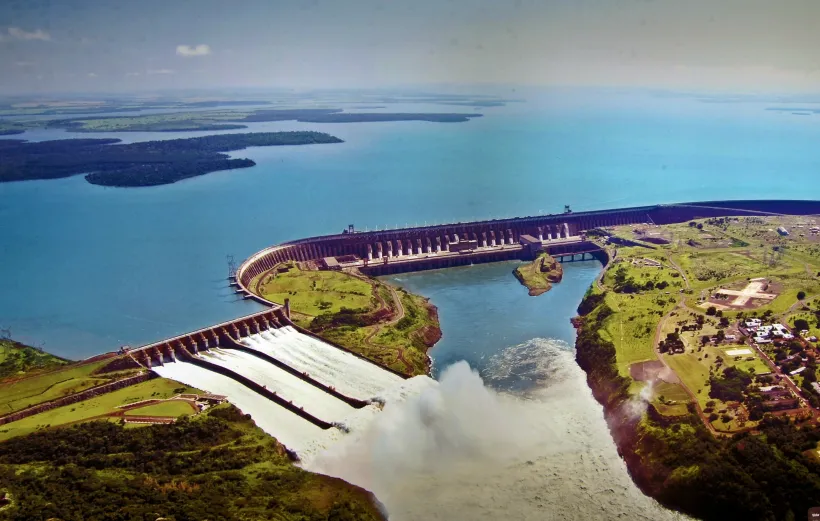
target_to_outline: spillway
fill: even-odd
[[[268,330],[245,338],[241,341],[245,346],[273,357],[299,371],[308,373],[310,377],[326,385],[333,387],[339,392],[349,397],[365,400],[381,396],[389,389],[401,384],[402,378],[352,354],[341,350],[312,337],[300,333],[288,325],[282,328]]]
[[[201,357],[205,360],[235,372],[261,385],[274,392],[280,397],[303,409],[307,412],[327,422],[340,422],[354,410],[351,406],[333,396],[303,380],[249,353],[236,350],[213,349],[203,353]]]
[[[437,384],[433,379],[423,376],[405,379],[375,364],[287,326],[248,336],[239,340],[249,351],[237,348],[213,348],[201,351],[191,360],[191,353],[175,362],[155,363],[153,370],[159,375],[211,393],[223,395],[246,414],[250,414],[258,426],[296,453],[305,464],[352,433],[363,432],[382,409],[377,402],[361,407],[346,397],[366,401],[379,397],[385,411]],[[288,410],[287,403],[278,404],[276,400],[288,401],[315,419],[322,420],[318,424],[303,416],[299,410]],[[217,366],[210,369],[199,364],[198,360]],[[282,367],[260,356],[273,357]],[[321,422],[334,426],[324,429]],[[276,393],[268,398],[264,393]]]
[[[312,447],[314,441],[324,436],[324,431],[315,425],[265,398],[250,389],[228,377],[186,362],[175,362],[153,367],[154,371],[161,376],[213,393],[227,396],[231,402],[245,413],[251,415],[256,424],[266,432],[274,436],[288,448],[298,453]]]

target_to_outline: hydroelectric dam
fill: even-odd
[[[244,261],[230,278],[236,291],[267,306],[263,311],[127,351],[129,359],[157,374],[212,393],[223,395],[255,420],[257,424],[302,459],[309,459],[352,430],[363,429],[385,405],[418,394],[437,383],[425,375],[409,378],[317,336],[291,322],[289,304],[270,302],[257,294],[255,285],[282,263],[295,261],[330,270],[353,268],[372,276],[479,263],[531,258],[542,250],[565,262],[590,255],[606,262],[606,252],[597,244],[585,238],[588,230],[632,224],[672,224],[700,218],[737,216],[820,215],[820,201],[713,201],[548,215],[366,232],[355,231],[352,226],[339,234],[300,239],[265,248]]]

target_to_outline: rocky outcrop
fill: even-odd
[[[560,263],[548,254],[543,253],[530,263],[517,267],[513,273],[522,285],[526,286],[529,290],[529,296],[538,296],[550,290],[553,283],[557,283],[561,281],[563,276],[563,268]]]

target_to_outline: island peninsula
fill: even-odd
[[[250,167],[256,165],[251,159],[233,159],[224,153],[254,146],[308,145],[342,143],[341,139],[325,133],[308,131],[226,134],[183,139],[140,142],[121,145],[119,139],[74,139],[38,142],[15,140],[0,140],[0,153],[4,157],[0,167],[0,182],[61,178],[86,173],[85,179],[90,183],[105,186],[122,187],[153,186],[167,184],[216,171]]]

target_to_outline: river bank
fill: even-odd
[[[616,345],[602,334],[604,320],[618,313],[606,303],[605,295],[591,288],[578,308],[576,350],[576,362],[585,371],[587,383],[594,397],[603,407],[610,433],[636,485],[644,492],[668,508],[705,520],[744,519],[794,519],[819,500],[816,474],[820,468],[815,458],[806,454],[817,445],[817,433],[796,427],[786,419],[773,416],[762,420],[755,433],[744,433],[722,438],[714,438],[694,413],[694,405],[690,404],[682,416],[663,416],[645,396],[643,390],[635,391],[632,379],[619,374],[616,362]]]

